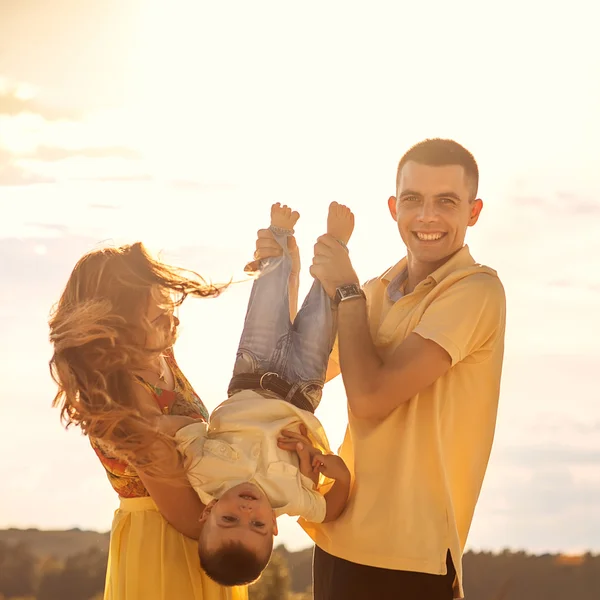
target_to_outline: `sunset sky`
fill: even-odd
[[[399,158],[414,143],[428,137],[452,137],[472,151],[479,163],[484,212],[467,240],[475,259],[497,269],[507,291],[508,317],[505,364],[496,442],[469,541],[474,549],[522,548],[534,552],[600,550],[600,47],[592,2],[549,3],[511,0],[494,5],[474,1],[438,2],[227,2],[112,0],[0,0],[0,365],[3,387],[0,405],[0,527],[108,529],[118,501],[87,441],[76,431],[65,433],[50,405],[55,390],[48,373],[47,317],[78,257],[100,244],[142,240],[152,249],[217,281],[240,277],[243,264],[252,254],[256,230],[268,223],[269,206],[275,201],[290,204],[302,214],[296,230],[304,266],[309,267],[314,239],[324,231],[327,206],[332,199],[349,205],[356,214],[356,230],[349,249],[361,280],[377,275],[403,256],[404,249],[386,207]],[[189,300],[181,311],[182,329],[176,352],[181,365],[210,410],[225,398],[251,284],[242,282],[215,300]],[[328,384],[318,413],[335,448],[341,441],[347,417],[341,380]],[[292,549],[308,546],[309,539],[291,519],[282,520],[279,539]],[[311,280],[306,267],[301,292],[307,292]]]

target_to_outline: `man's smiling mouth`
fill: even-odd
[[[436,241],[442,239],[446,234],[446,232],[434,232],[430,233],[422,232],[413,232],[413,235],[420,241]]]

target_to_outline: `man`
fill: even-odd
[[[476,264],[464,242],[467,228],[476,225],[484,203],[477,197],[478,167],[470,152],[452,140],[432,139],[417,144],[404,155],[397,169],[396,192],[387,202],[407,251],[405,258],[361,289],[348,254],[326,234],[316,244],[311,274],[318,278],[338,309],[338,342],[330,360],[329,379],[341,372],[348,399],[349,424],[340,452],[353,474],[353,486],[347,508],[335,523],[320,525],[300,523],[315,542],[314,581],[315,600],[391,599],[440,600],[463,597],[461,558],[488,462],[494,435],[504,348],[505,298],[503,287],[494,270]],[[268,238],[260,231],[256,254],[272,253]]]

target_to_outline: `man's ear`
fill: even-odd
[[[476,199],[471,203],[470,210],[470,214],[469,219],[468,226],[472,226],[476,224],[483,208],[483,201],[480,199]]]
[[[209,503],[209,504],[205,506],[204,510],[201,515],[199,521],[202,525],[203,524],[207,521],[214,506],[215,506],[217,502],[216,498]]]
[[[397,222],[397,200],[396,196],[390,196],[388,200],[388,208],[391,215],[395,222],[396,220]]]
[[[275,513],[273,510],[273,535],[276,536],[278,535],[278,528],[277,519],[275,515]]]

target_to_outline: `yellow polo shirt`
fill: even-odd
[[[495,429],[504,346],[505,318],[505,296],[503,287],[495,271],[475,263],[466,245],[445,264],[418,285],[413,292],[394,302],[388,296],[388,284],[406,268],[406,259],[364,286],[372,338],[382,360],[388,360],[411,331],[434,341],[446,350],[452,359],[452,368],[432,385],[397,408],[382,422],[356,419],[349,411],[349,423],[340,453],[353,473],[353,485],[347,509],[335,522],[315,524],[300,520],[301,524],[317,545],[330,554],[360,564],[441,575],[446,574],[446,555],[449,548],[456,569],[455,598],[463,597],[461,559],[490,454]],[[335,347],[331,360],[339,364],[339,356]]]

